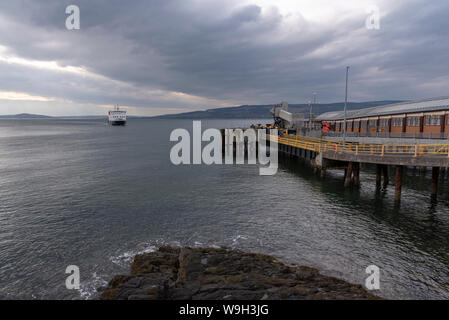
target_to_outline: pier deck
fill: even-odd
[[[436,197],[439,176],[441,169],[445,171],[449,164],[449,143],[423,144],[410,143],[394,144],[388,143],[382,144],[364,143],[362,138],[357,142],[345,142],[334,140],[291,135],[277,136],[270,135],[269,140],[278,143],[279,151],[288,154],[309,160],[317,173],[319,170],[323,179],[328,168],[345,168],[345,188],[351,184],[360,185],[359,173],[360,169],[360,164],[364,163],[377,165],[377,175],[376,180],[379,184],[383,175],[385,185],[389,182],[388,171],[388,166],[395,166],[395,199],[400,200],[403,170],[403,166],[428,167],[432,167],[432,184],[431,191],[432,197]]]

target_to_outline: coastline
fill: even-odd
[[[100,300],[262,300],[368,300],[381,299],[365,290],[361,285],[352,284],[340,279],[322,275],[317,269],[305,266],[287,266],[272,256],[222,248],[200,248],[163,246],[154,252],[136,255],[130,269],[130,275],[117,275],[112,278],[106,288],[101,292]]]

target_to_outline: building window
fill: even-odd
[[[393,118],[392,121],[392,126],[397,127],[401,127],[403,124],[403,119],[401,118]]]
[[[388,127],[389,125],[388,119],[381,119],[380,122],[380,127]]]
[[[361,121],[361,128],[366,129],[367,123],[367,121]]]
[[[354,129],[359,129],[359,126],[360,122],[358,121],[354,121]],[[448,118],[449,120],[449,117]]]
[[[437,126],[441,124],[441,117],[439,116],[426,116],[425,118],[425,122],[426,126]]]
[[[352,126],[353,122],[351,121],[352,122],[348,122],[347,125],[348,129],[351,129],[352,131]]]
[[[420,118],[418,117],[411,117],[407,118],[407,126],[420,126]]]
[[[439,116],[432,116],[431,121],[432,125],[438,126],[436,125],[441,125],[441,117]]]
[[[369,120],[369,126],[372,127],[376,127],[377,125],[377,120]]]

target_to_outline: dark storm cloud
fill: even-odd
[[[0,91],[14,91],[81,102],[104,104],[117,102],[125,105],[146,106],[186,106],[215,107],[215,101],[226,103],[271,103],[282,99],[294,102],[306,102],[316,90],[321,101],[343,100],[345,65],[351,65],[350,95],[352,100],[401,99],[428,97],[449,94],[448,59],[449,46],[448,33],[449,23],[446,16],[449,11],[449,4],[445,1],[406,1],[390,5],[386,2],[378,2],[382,17],[380,30],[367,30],[365,26],[366,12],[358,9],[329,20],[319,21],[305,18],[300,12],[287,13],[275,2],[270,6],[254,1],[131,1],[7,1],[0,4],[0,44],[9,54],[29,60],[54,61],[61,66],[81,67],[96,75],[105,77],[112,81],[26,66],[10,64],[0,60]],[[69,31],[65,29],[65,7],[70,4],[77,4],[81,10],[81,30]],[[207,99],[202,101],[175,95],[171,97],[170,92],[179,92]]]

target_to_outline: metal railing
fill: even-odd
[[[436,133],[428,132],[368,132],[346,132],[346,137],[370,137],[389,138],[393,138],[424,139],[445,139],[445,140],[449,139],[449,133],[441,132]],[[343,137],[343,132],[338,132],[330,131],[328,132],[323,132],[321,135],[331,137]]]
[[[269,135],[268,137],[270,141],[276,141],[277,143],[317,152],[325,152],[348,153],[359,155],[387,156],[390,155],[404,155],[413,157],[434,156],[442,156],[449,157],[449,144],[371,144],[348,142],[344,144],[340,141],[327,140],[323,139],[301,136],[277,136]]]

